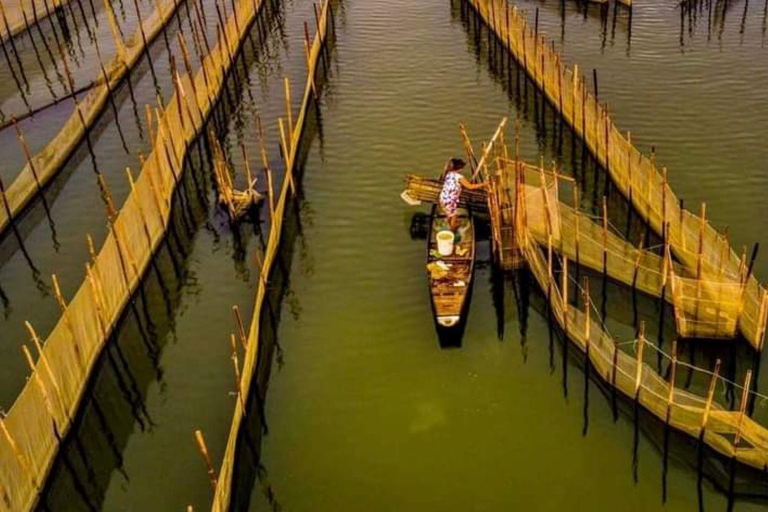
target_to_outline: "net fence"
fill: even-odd
[[[8,412],[0,421],[0,508],[15,511],[32,509],[60,445],[76,414],[89,376],[104,345],[136,288],[166,230],[170,219],[173,194],[180,179],[187,147],[199,134],[221,91],[233,62],[232,58],[261,5],[259,0],[241,0],[221,31],[218,43],[205,57],[194,78],[182,73],[176,73],[176,92],[163,111],[157,110],[153,148],[135,181],[128,170],[131,191],[119,212],[107,210],[110,220],[108,236],[95,258],[86,264],[86,279],[68,305],[58,292],[58,285],[54,284],[63,314],[43,344],[32,335],[38,358],[28,358],[33,370],[26,384]]]
[[[2,24],[0,24],[0,41],[4,41],[24,31],[32,25],[40,22],[52,14],[58,9],[68,4],[71,0],[0,0],[0,9],[5,12],[0,13],[0,19],[2,19]]]
[[[522,231],[518,247],[540,287],[545,290],[552,316],[562,328],[566,336],[582,350],[603,381],[642,406],[666,424],[690,435],[701,439],[721,454],[760,469],[768,467],[768,430],[746,414],[746,403],[754,397],[764,401],[768,398],[749,390],[750,372],[743,386],[727,381],[714,372],[686,364],[686,369],[710,381],[709,393],[703,397],[680,387],[675,379],[678,362],[675,353],[667,354],[646,339],[642,333],[633,343],[635,354],[622,350],[605,325],[600,322],[597,308],[590,298],[587,291],[569,277],[567,257],[560,259],[553,250],[544,251],[534,238]],[[740,392],[739,408],[733,412],[715,401],[715,390],[727,384]],[[669,378],[664,378],[650,365],[644,362],[643,349],[656,351],[669,361]],[[575,288],[583,299],[581,308],[569,303],[570,291]]]
[[[90,130],[94,126],[107,103],[112,92],[146,52],[146,47],[165,27],[181,4],[182,0],[157,0],[155,10],[128,39],[124,42],[117,37],[115,41],[117,49],[114,56],[100,70],[94,81],[93,86],[83,98],[74,102],[73,112],[60,129],[37,154],[33,155],[20,171],[0,199],[5,203],[4,208],[0,209],[0,233],[7,229],[14,220],[59,172]],[[110,10],[109,22],[114,23],[113,15]],[[7,5],[13,3],[6,0],[1,0]],[[67,57],[64,53],[61,57],[65,62]]]
[[[316,26],[316,32],[311,44],[306,39],[307,75],[305,87],[298,114],[293,122],[291,113],[287,112],[287,125],[284,130],[283,119],[278,120],[281,127],[281,143],[285,161],[285,174],[271,224],[264,256],[259,270],[261,278],[257,289],[251,323],[249,328],[238,392],[247,396],[259,367],[259,340],[261,311],[267,292],[267,278],[277,255],[281,237],[285,209],[290,194],[295,192],[294,175],[301,136],[312,97],[317,98],[315,79],[318,64],[328,32],[328,21],[331,14],[329,0],[325,0],[322,4]],[[245,400],[237,400],[226,446],[215,488],[212,511],[224,511],[230,508],[238,446],[238,437],[245,414],[244,406]]]
[[[607,170],[613,181],[653,230],[661,236],[672,252],[690,274],[680,279],[696,278],[695,286],[685,281],[677,281],[677,303],[682,305],[678,326],[681,336],[731,338],[739,330],[754,348],[762,349],[768,312],[768,292],[749,271],[745,254],[739,255],[731,248],[727,237],[717,232],[706,219],[704,204],[698,215],[685,210],[667,182],[666,171],[657,169],[653,158],[644,155],[632,145],[630,137],[621,133],[611,120],[607,107],[600,104],[588,90],[585,80],[576,66],[572,69],[565,65],[560,54],[538,34],[527,25],[524,14],[505,0],[467,0],[501,43],[507,48],[572,128],[585,142],[600,164]],[[702,296],[712,298],[721,297],[720,309],[689,307],[692,302],[702,303]],[[717,319],[704,324],[686,315],[692,310],[714,315]]]

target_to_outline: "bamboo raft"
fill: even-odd
[[[658,170],[654,158],[643,155],[632,145],[630,133],[623,135],[612,122],[607,107],[600,104],[587,89],[585,78],[580,74],[577,66],[572,70],[566,66],[554,46],[529,27],[522,13],[504,0],[464,0],[502,44],[507,49],[573,130],[584,142],[637,212],[662,239],[665,245],[695,279],[679,281],[674,291],[681,302],[687,303],[707,297],[711,300],[722,295],[736,299],[727,301],[733,306],[726,316],[737,321],[723,321],[713,317],[705,322],[682,317],[679,327],[684,337],[733,338],[739,331],[757,351],[762,349],[765,335],[765,320],[768,309],[768,290],[752,275],[745,248],[740,256],[731,248],[728,239],[716,231],[706,219],[706,206],[702,204],[699,216],[685,210],[668,184],[665,168]],[[699,313],[719,315],[724,312],[705,308]]]

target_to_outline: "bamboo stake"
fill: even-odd
[[[190,78],[190,83],[195,100],[194,102],[201,119],[201,121],[204,117],[200,104],[199,94],[195,82],[194,75],[192,71],[192,67],[190,62],[189,53],[184,38],[180,32],[177,35],[178,43],[182,53],[182,60],[187,74]],[[201,69],[205,70],[205,65],[201,65]],[[203,64],[202,58],[200,63]],[[205,98],[208,98],[207,93]],[[203,73],[205,75],[204,70]]]
[[[195,437],[198,448],[203,458],[211,485],[214,492],[216,491],[217,479],[204,438],[202,432],[199,430],[195,430]]]
[[[244,327],[238,306],[234,305],[232,307],[232,312],[237,325],[238,333],[241,343],[244,349],[247,349],[247,339]]]
[[[627,156],[628,178],[629,183],[628,190],[629,201],[632,205],[633,191],[633,183],[632,162],[631,153],[632,149],[631,136],[631,132],[628,131],[626,139],[627,149]]]
[[[235,379],[236,391],[241,407],[243,415],[246,416],[246,410],[245,403],[242,391],[242,382],[239,367],[238,355],[237,350],[237,346],[234,334],[230,334],[230,345],[232,352],[231,360],[232,359],[234,375]]]
[[[91,293],[94,309],[94,313],[96,317],[98,326],[99,325],[102,337],[106,337],[107,330],[105,325],[105,321],[103,317],[101,301],[100,299],[98,290],[92,268],[90,264],[86,262],[86,275]]]
[[[290,134],[290,138],[291,148],[293,145],[293,140],[295,136],[292,112],[292,106],[291,96],[290,81],[287,75],[284,79],[285,102],[288,130]]]
[[[81,349],[78,342],[78,338],[75,333],[69,313],[69,309],[61,291],[57,276],[53,273],[52,278],[52,283],[55,297],[60,309],[63,320],[72,338],[73,346],[80,371],[82,371],[82,356]]]
[[[563,309],[566,320],[566,333],[567,331],[567,315],[569,306],[568,301],[569,297],[568,290],[568,258],[563,255],[563,263],[561,275],[561,296],[563,303]]]
[[[670,371],[670,375],[668,395],[667,400],[668,404],[667,421],[668,423],[669,419],[669,411],[674,399],[675,384],[677,361],[677,338],[672,343],[672,350]]]
[[[583,301],[585,309],[585,335],[587,347],[588,349],[589,345],[591,336],[591,303],[589,283],[589,280],[586,276],[583,281]]]
[[[35,167],[34,161],[25,138],[14,117],[12,121],[19,142],[22,148],[26,160],[36,184],[38,192],[41,192],[42,188],[37,171]]]
[[[580,265],[580,220],[579,203],[580,205],[579,196],[579,190],[577,185],[573,184],[574,217],[575,231],[575,235],[574,239],[575,249],[576,262],[577,266]]]
[[[272,176],[267,154],[263,127],[259,116],[256,116],[257,132],[259,141],[262,164],[267,178],[269,193],[269,199],[270,221],[274,222],[275,206],[275,200],[273,190]]]
[[[287,139],[283,119],[279,117],[278,122],[281,141],[286,164],[285,167],[285,171],[288,177],[292,193],[295,193],[296,189],[293,176],[293,159],[292,155],[289,151],[289,143]]]
[[[603,253],[603,271],[604,275],[607,275],[608,249],[607,243],[608,235],[607,203],[607,200],[605,196],[603,196],[602,207],[602,225],[603,229],[602,231]]]
[[[267,279],[265,263],[263,260],[259,251],[256,251],[254,255],[259,272],[259,277],[266,291],[268,281]],[[274,232],[270,229],[270,233]]]
[[[761,305],[760,309],[761,315],[760,314],[761,319],[758,324],[757,329],[757,333],[756,340],[758,344],[758,351],[762,351],[764,345],[767,323],[768,325],[768,290],[764,290],[761,301]]]
[[[639,392],[641,385],[643,362],[643,355],[645,340],[645,321],[641,321],[639,328],[638,342],[637,349],[637,357],[636,361],[637,366],[635,384],[635,391],[636,397]]]
[[[41,490],[31,464],[25,453],[21,450],[5,424],[4,414],[0,419],[0,430],[2,430],[3,434],[20,466],[29,477],[33,485],[37,492]]]
[[[702,276],[703,252],[704,234],[704,230],[706,223],[705,216],[706,218],[706,203],[702,203],[700,213],[700,222],[698,240],[697,267],[697,272],[696,276],[697,280],[700,280]]]
[[[154,147],[156,143],[157,139],[156,138],[156,134],[154,129],[152,107],[148,104],[145,105],[145,110],[147,126],[150,140],[150,144]]]
[[[308,72],[308,81],[310,85],[313,95],[316,101],[318,99],[318,95],[314,80],[314,69],[312,65],[311,54],[312,43],[310,43],[308,25],[306,21],[304,23],[304,44],[307,64]]]
[[[752,371],[751,369],[747,371],[741,397],[739,414],[733,446],[735,450],[739,444],[742,434],[742,428],[746,413],[746,407],[752,375]]]
[[[108,19],[108,23],[116,46],[116,52],[121,62],[126,63],[127,61],[125,47],[120,33],[119,26],[115,18],[115,14],[110,1],[108,0],[104,0],[104,4]],[[144,46],[148,53],[147,42],[142,23],[140,11],[136,3],[136,11],[138,18],[140,29],[143,39]]]
[[[45,353],[38,335],[35,331],[30,322],[25,321],[25,326],[34,344],[39,356],[39,358],[53,387],[56,394],[57,400],[66,419],[71,420],[70,416],[65,404],[60,387],[53,373],[51,366]]]
[[[31,372],[32,372],[32,378],[34,378],[38,386],[38,388],[43,397],[47,411],[53,422],[55,428],[60,432],[60,429],[50,396],[40,376],[39,372],[36,371],[36,365],[27,346],[22,344],[21,348]]]
[[[716,361],[715,367],[711,378],[704,411],[702,417],[700,437],[703,439],[704,434],[706,429],[714,395],[721,365],[721,361],[718,357]]]

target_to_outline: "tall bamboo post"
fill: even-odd
[[[22,468],[24,472],[29,478],[37,492],[40,492],[41,488],[32,465],[26,454],[21,450],[5,424],[5,419],[3,414],[0,418],[0,428],[14,455],[17,461]]]
[[[286,171],[289,181],[289,183],[292,193],[295,193],[296,188],[292,171],[293,165],[289,144],[293,144],[288,139],[285,128],[283,119],[279,117],[278,122],[281,142],[286,164]]]
[[[702,203],[701,205],[698,240],[697,261],[696,279],[700,281],[702,277],[703,253],[704,235],[704,231],[706,224],[706,203]]]
[[[316,86],[314,80],[314,69],[312,65],[311,53],[312,43],[310,42],[308,26],[307,22],[305,20],[304,25],[304,43],[305,51],[308,73],[308,79],[315,101],[318,97]]]
[[[637,349],[635,387],[635,392],[636,400],[639,395],[642,379],[643,357],[645,338],[645,321],[641,321],[639,329],[637,344]]]
[[[25,344],[21,346],[23,354],[32,374],[32,377],[35,381],[42,396],[48,413],[53,423],[54,427],[58,433],[62,431],[56,416],[51,398],[43,382],[39,372],[28,348]]]
[[[603,196],[602,205],[602,232],[603,254],[603,278],[605,279],[608,273],[607,269],[608,257],[608,246],[607,242],[608,236],[608,230],[607,207],[607,200],[605,196]]]
[[[230,345],[232,352],[231,360],[232,359],[235,382],[237,396],[240,403],[243,414],[245,417],[246,413],[245,400],[242,391],[242,380],[239,366],[237,346],[234,334],[230,334]]]
[[[672,343],[672,348],[670,368],[670,378],[668,383],[669,387],[667,399],[668,404],[667,407],[667,423],[669,423],[670,409],[674,400],[675,382],[676,377],[677,359],[677,338]]]
[[[294,138],[295,137],[293,120],[290,81],[288,76],[285,76],[284,79],[285,103],[287,124],[290,135],[290,139],[291,147],[293,146]]]
[[[591,299],[590,294],[589,279],[586,277],[584,277],[583,282],[583,288],[582,299],[584,304],[585,310],[585,337],[587,345],[587,349],[588,351],[591,335]]]
[[[751,369],[747,371],[741,396],[739,413],[733,445],[735,450],[736,450],[740,442],[742,435],[742,428],[744,420],[746,416],[746,408],[749,391],[752,375],[752,371]]]
[[[573,185],[574,217],[575,229],[575,252],[576,262],[577,266],[580,265],[580,230],[579,191],[578,186],[575,182]]]
[[[626,136],[627,150],[627,157],[628,179],[628,191],[629,203],[632,204],[633,194],[633,183],[632,160],[632,151],[631,132],[628,131]]]
[[[270,221],[274,222],[275,206],[275,201],[273,189],[272,175],[267,154],[264,132],[260,117],[256,115],[257,133],[259,141],[262,164],[267,178],[269,198]]]
[[[561,276],[561,295],[563,316],[564,331],[567,339],[569,329],[568,331],[569,324],[568,320],[569,306],[568,281],[568,258],[563,255],[563,260]]]
[[[700,439],[703,440],[705,433],[711,408],[721,365],[721,360],[717,358],[714,370],[712,374],[708,391],[700,428]]]
[[[205,464],[210,483],[214,492],[216,491],[217,479],[210,457],[204,437],[200,430],[195,430],[195,437],[197,445]]]
[[[50,382],[53,387],[61,410],[68,422],[71,418],[66,406],[59,383],[55,377],[47,357],[43,350],[42,344],[39,337],[29,321],[25,321],[24,324],[38,353],[39,360],[44,368]]]
[[[22,132],[15,119],[16,118],[12,118],[12,122],[19,142],[30,170],[34,179],[38,192],[41,192],[42,188],[32,155],[26,140]]]
[[[136,195],[136,200],[135,202],[138,208],[142,223],[143,231],[146,238],[148,250],[151,251],[153,243],[152,237],[148,226],[146,213],[142,204],[142,198],[138,196],[134,178],[130,168],[126,166],[126,173],[129,183],[131,193]]]
[[[116,53],[122,63],[127,63],[125,46],[121,36],[119,26],[116,21],[114,11],[110,1],[108,0],[104,0],[104,4],[108,19],[108,23],[116,46]],[[147,53],[147,57],[151,66],[151,58],[148,54],[148,46],[142,23],[140,11],[136,2],[138,0],[134,0],[139,24],[145,50]]]
[[[62,318],[72,338],[73,347],[78,365],[78,370],[83,371],[83,356],[81,347],[80,347],[78,338],[76,335],[69,313],[69,309],[61,291],[57,276],[53,273],[52,278],[52,284],[56,300],[60,309]]]
[[[232,307],[232,312],[237,326],[239,338],[244,349],[246,349],[248,344],[243,322],[240,314],[238,306],[234,305]]]

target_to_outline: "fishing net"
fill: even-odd
[[[61,297],[62,316],[51,332],[39,353],[31,377],[0,424],[0,506],[13,511],[31,509],[51,466],[62,436],[66,433],[77,411],[89,375],[99,354],[148,265],[155,249],[165,234],[170,217],[171,201],[182,170],[187,146],[197,136],[220,91],[232,61],[230,57],[237,50],[244,35],[245,24],[254,18],[260,4],[251,0],[242,0],[237,4],[239,25],[230,17],[226,26],[226,34],[204,59],[201,69],[193,79],[183,74],[177,76],[176,93],[157,119],[157,128],[152,150],[135,182],[131,178],[131,191],[119,212],[113,212],[109,233],[97,255],[87,266],[87,278],[68,305]],[[169,0],[162,17],[156,12],[155,26],[160,26],[172,11]],[[87,108],[95,99],[90,95],[80,108]],[[59,136],[77,138],[72,129]]]
[[[575,67],[571,69],[564,65],[559,54],[527,25],[523,14],[504,0],[471,0],[470,4],[518,61],[574,130],[581,137],[621,191],[630,201],[636,210],[663,239],[685,270],[685,276],[701,282],[687,287],[683,281],[677,288],[678,326],[681,336],[731,338],[739,331],[755,348],[762,349],[768,312],[768,293],[749,272],[744,253],[740,258],[730,247],[727,239],[706,222],[704,205],[698,216],[680,207],[680,203],[667,182],[665,169],[658,171],[653,158],[641,154],[613,123],[606,107],[602,105],[588,92],[585,80]],[[721,308],[713,308],[708,304],[722,297]],[[622,273],[626,282],[628,271]]]

